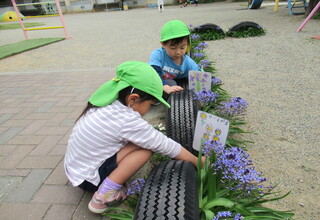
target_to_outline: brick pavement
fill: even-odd
[[[87,204],[90,199],[91,195],[69,185],[63,169],[63,160],[69,136],[74,122],[84,107],[90,94],[107,79],[112,77],[114,70],[110,69],[105,71],[97,71],[41,73],[0,74],[0,162],[0,219],[33,219],[102,219],[106,218],[91,213],[87,208]]]

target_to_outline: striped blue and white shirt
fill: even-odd
[[[72,182],[73,186],[78,186],[85,180],[97,186],[100,181],[98,170],[105,160],[116,154],[119,150],[129,142],[133,143],[139,146],[162,154],[172,158],[176,157],[181,152],[181,145],[166,136],[159,131],[155,129],[146,121],[142,118],[140,114],[116,100],[116,101],[107,106],[89,110],[86,115],[80,118],[75,125],[70,136],[64,162],[64,166],[67,177]]]

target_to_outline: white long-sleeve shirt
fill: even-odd
[[[148,122],[141,118],[140,114],[116,100],[116,101],[107,106],[89,110],[86,115],[80,118],[75,125],[70,136],[64,162],[64,166],[67,177],[72,182],[73,186],[78,186],[85,180],[97,186],[100,181],[98,170],[105,160],[109,158],[119,151],[124,146],[129,142],[133,143],[139,146],[162,154],[172,158],[176,157],[181,152],[181,145],[166,136],[159,131],[153,128]]]

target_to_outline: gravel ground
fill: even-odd
[[[268,206],[282,210],[295,209],[296,219],[317,220],[320,215],[320,206],[318,200],[320,196],[319,178],[320,174],[319,131],[320,117],[320,93],[319,70],[320,40],[310,39],[311,36],[320,35],[319,20],[310,20],[299,34],[295,31],[304,20],[304,16],[290,16],[288,9],[283,5],[275,13],[271,2],[264,3],[259,10],[247,10],[244,3],[227,3],[203,4],[196,8],[165,7],[165,11],[161,14],[155,9],[144,8],[118,12],[104,12],[73,14],[64,15],[68,30],[72,39],[63,41],[0,60],[0,74],[12,74],[56,72],[93,71],[101,71],[113,69],[122,62],[132,60],[148,61],[150,52],[159,46],[159,32],[165,22],[172,19],[181,19],[187,24],[198,25],[209,23],[217,24],[225,31],[241,21],[254,21],[267,30],[267,36],[242,39],[227,38],[223,40],[206,42],[210,45],[206,50],[208,59],[215,62],[219,78],[224,82],[224,88],[234,95],[244,98],[249,104],[247,119],[249,123],[247,129],[257,133],[243,136],[242,138],[256,142],[247,148],[257,169],[265,174],[271,184],[280,183],[278,188],[283,193],[291,191],[289,196]],[[21,30],[7,30],[0,33],[0,45],[17,42],[25,39]],[[31,38],[64,36],[62,30],[28,32]],[[59,20],[53,17],[28,19],[27,21],[46,22],[48,26],[59,24]]]

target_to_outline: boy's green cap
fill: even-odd
[[[168,40],[177,38],[185,36],[190,35],[190,31],[188,27],[180,20],[171,20],[164,25],[161,30],[161,42],[167,41]]]
[[[137,61],[128,61],[121,64],[117,67],[116,74],[118,76],[107,82],[97,89],[94,94],[90,97],[89,102],[94,105],[99,107],[106,106],[110,104],[116,100],[120,91],[129,86],[131,86],[147,93],[153,96],[165,105],[170,108],[170,105],[162,98],[163,90],[163,85],[161,80],[159,76],[155,70],[148,64],[143,62]]]

